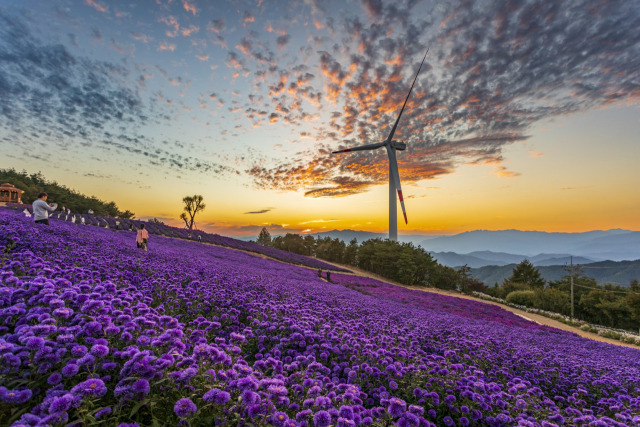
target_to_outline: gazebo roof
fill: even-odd
[[[4,183],[0,185],[0,190],[10,191],[24,193],[24,191],[17,188],[13,185],[9,183]]]

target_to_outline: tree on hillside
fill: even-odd
[[[315,239],[312,235],[308,235],[304,237],[305,255],[309,256],[313,256],[315,253],[315,249],[316,243]]]
[[[356,238],[354,238],[350,241],[348,246],[346,246],[344,254],[344,263],[350,265],[357,265],[358,248],[359,246]]]
[[[99,199],[94,196],[87,196],[54,181],[49,181],[43,176],[41,172],[29,174],[27,171],[18,172],[14,169],[0,169],[0,183],[8,182],[20,189],[24,191],[22,198],[22,202],[26,204],[30,204],[37,198],[37,194],[44,191],[48,194],[48,202],[56,202],[59,206],[68,208],[77,213],[85,213],[90,209],[97,215],[124,218],[133,218],[135,214],[128,210],[120,211],[115,202],[106,202]]]
[[[544,288],[546,282],[542,277],[539,271],[533,265],[530,261],[525,259],[516,266],[513,271],[511,276],[504,281],[506,282],[523,284],[533,289],[540,289]]]
[[[203,197],[200,195],[195,195],[193,196],[187,196],[183,198],[184,207],[180,217],[185,223],[186,229],[192,230],[194,226],[195,221],[195,217],[197,213],[205,209],[206,206],[203,202]]]
[[[464,293],[481,292],[485,290],[485,286],[484,283],[478,280],[471,275],[471,268],[466,264],[457,268],[460,278],[460,291]]]
[[[266,228],[264,226],[260,233],[257,240],[257,243],[262,245],[265,246],[270,246],[271,244],[271,236],[269,232]]]

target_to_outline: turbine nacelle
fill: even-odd
[[[406,150],[407,146],[407,145],[405,142],[397,140],[393,140],[389,145],[397,150],[402,151]]]

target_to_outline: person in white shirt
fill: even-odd
[[[46,192],[42,192],[38,194],[37,199],[32,203],[33,213],[34,222],[49,225],[49,219],[48,221],[49,212],[53,212],[57,207],[56,203],[51,204],[47,204],[46,201],[48,196]]]

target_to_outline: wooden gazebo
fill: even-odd
[[[5,183],[0,185],[0,203],[15,203],[19,204],[23,202],[21,202],[21,197],[24,191],[17,188],[13,185],[9,183]]]

